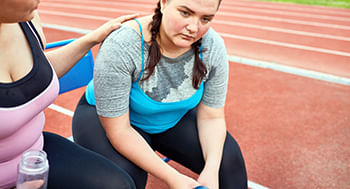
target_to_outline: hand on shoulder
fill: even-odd
[[[118,17],[119,18],[112,19],[107,22],[98,28],[87,34],[93,43],[97,44],[103,41],[111,32],[120,27],[122,23],[134,18],[138,16],[138,14],[129,14],[131,15],[126,15]]]

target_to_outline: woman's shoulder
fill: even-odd
[[[131,42],[139,40],[140,37],[139,36],[137,32],[132,28],[126,25],[122,25],[121,27],[117,29],[110,33],[108,37],[107,37],[105,41],[115,41],[119,43]]]
[[[213,29],[211,27],[202,39],[202,45],[203,49],[206,49],[206,53],[208,57],[214,57],[220,55],[226,55],[226,47],[223,38]]]
[[[148,15],[150,16],[145,16],[143,17],[130,20],[124,23],[123,24],[123,25],[132,29],[140,35],[140,36],[143,35],[144,40],[147,41],[149,40],[150,36],[150,34],[148,30],[149,23],[152,21],[152,15]],[[142,34],[141,32],[142,30]]]
[[[224,45],[224,41],[222,37],[212,28],[209,28],[209,29],[205,35],[203,36],[202,40],[202,44],[203,44],[210,47],[210,46],[223,45]]]

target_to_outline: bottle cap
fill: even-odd
[[[19,171],[23,173],[30,174],[39,174],[43,173],[48,170],[49,167],[46,153],[42,150],[35,150],[31,149],[26,151],[22,154],[22,158],[19,165]]]

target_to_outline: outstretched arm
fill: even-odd
[[[205,166],[198,179],[199,183],[212,189],[219,189],[219,171],[222,155],[223,147],[226,135],[226,126],[224,114],[224,108],[212,108],[200,103],[198,107],[197,117],[198,125],[198,130],[200,142],[202,149],[205,162]]]
[[[92,47],[101,42],[114,30],[120,27],[122,23],[133,18],[137,16],[137,14],[133,14],[131,15],[127,15],[112,19],[107,22],[98,28],[85,35],[81,37],[69,44],[57,49],[47,52],[46,55],[50,61],[53,66],[56,73],[59,78],[69,71]],[[34,24],[41,35],[45,46],[45,39],[42,33],[42,29],[39,22],[39,18],[37,14],[33,20]]]

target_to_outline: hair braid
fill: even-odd
[[[195,60],[193,68],[193,71],[192,84],[194,88],[198,89],[201,82],[207,73],[207,69],[205,65],[202,61],[200,57],[200,55],[201,49],[200,51],[201,43],[202,39],[200,39],[191,45],[194,51],[195,55]]]
[[[151,31],[152,36],[151,39],[151,44],[149,49],[148,58],[148,62],[149,62],[145,70],[147,70],[147,76],[140,81],[148,80],[147,79],[153,74],[155,67],[160,60],[161,58],[161,54],[159,46],[156,39],[157,39],[157,35],[159,34],[160,26],[162,18],[162,14],[160,10],[161,9],[160,4],[160,2],[158,2],[157,7],[154,12],[155,12],[152,18],[152,21],[149,26]]]

